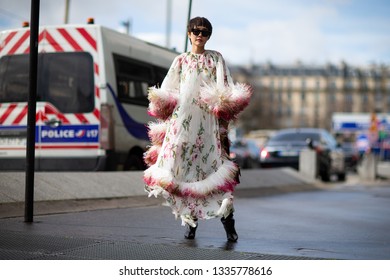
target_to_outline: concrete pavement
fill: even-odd
[[[145,195],[144,184],[142,178],[143,172],[139,171],[132,171],[128,172],[35,172],[35,201],[56,201],[61,200],[84,199],[115,198],[123,197],[140,196]],[[239,188],[251,189],[256,188],[269,188],[313,183],[298,172],[289,168],[281,168],[279,169],[262,169],[242,170],[241,183]],[[0,203],[20,202],[24,201],[25,183],[25,172],[0,172]]]
[[[86,199],[100,199],[123,198],[145,195],[141,172],[132,171],[134,172],[35,172],[35,179],[34,200],[38,202],[47,201],[81,200]],[[242,170],[241,183],[237,189],[239,190],[258,189],[269,192],[285,190],[292,190],[291,186],[302,186],[306,187],[318,183],[318,181],[309,179],[302,174],[290,168],[280,168],[276,169],[262,169]],[[24,202],[25,197],[25,172],[0,172],[0,204]],[[390,162],[380,162],[377,167],[378,173],[378,177],[384,179],[390,179]]]
[[[36,172],[34,193],[35,209],[37,214],[53,213],[90,210],[94,208],[108,208],[125,207],[129,205],[148,206],[160,203],[146,198],[142,176],[143,172]],[[289,168],[281,168],[279,169],[264,169],[242,170],[241,182],[236,190],[240,192],[254,192],[266,194],[312,189],[315,182],[308,180],[298,172]],[[22,216],[25,197],[25,172],[1,172],[0,177],[0,217]],[[89,203],[85,203],[88,199]]]

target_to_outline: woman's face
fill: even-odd
[[[192,45],[203,48],[208,40],[209,40],[211,34],[210,33],[206,27],[200,26],[194,26],[192,29],[192,31],[188,33],[188,35],[192,44]]]

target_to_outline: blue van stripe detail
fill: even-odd
[[[129,133],[136,138],[143,140],[149,140],[146,124],[141,123],[137,122],[129,116],[121,103],[120,103],[111,86],[107,82],[107,86],[115,102],[124,125]]]

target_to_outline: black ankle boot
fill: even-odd
[[[234,224],[235,226],[235,221],[233,218],[233,214],[231,213],[228,217],[224,218],[223,216],[221,219],[221,221],[223,225],[226,232],[227,240],[230,242],[236,242],[238,239],[238,235],[235,229]]]
[[[196,222],[196,227],[193,227],[187,224],[186,227],[186,231],[184,235],[185,238],[188,239],[194,239],[195,237],[196,232],[198,225]]]

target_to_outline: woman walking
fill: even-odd
[[[207,219],[220,217],[226,232],[228,241],[235,242],[238,238],[233,219],[233,192],[235,187],[239,182],[239,167],[229,157],[228,124],[248,105],[252,92],[251,87],[243,84],[234,84],[220,52],[205,49],[205,45],[212,35],[212,25],[206,18],[197,17],[190,20],[187,26],[188,36],[192,46],[191,51],[178,55],[174,60],[160,88],[155,87],[149,88],[149,114],[160,120],[149,125],[149,135],[153,144],[145,154],[145,161],[150,167],[144,171],[145,190],[152,196],[163,196],[177,218],[181,217],[182,225],[188,226],[184,238],[194,239],[199,219]]]

